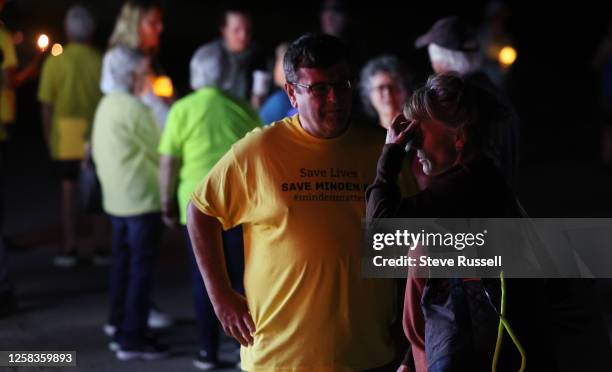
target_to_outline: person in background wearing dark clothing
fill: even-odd
[[[601,144],[602,148],[601,155],[601,161],[608,171],[612,171],[612,16],[608,22],[607,31],[600,43],[593,59],[593,67],[599,75],[600,92],[599,107],[599,116],[602,127],[601,132]]]
[[[224,52],[224,57],[228,62],[229,72],[221,83],[221,89],[238,98],[250,101],[254,108],[260,108],[269,90],[271,77],[266,68],[266,61],[252,40],[252,22],[250,14],[245,8],[229,8],[224,12],[220,28],[221,38],[214,40],[210,44]]]
[[[262,123],[265,125],[278,121],[295,113],[296,112],[290,113],[294,110],[284,88],[284,85],[286,81],[283,69],[283,59],[286,51],[289,45],[288,43],[282,43],[277,46],[275,53],[276,58],[274,67],[273,76],[274,83],[278,89],[268,97],[259,112]]]
[[[486,115],[489,119],[488,133],[484,150],[494,161],[512,188],[516,187],[517,181],[519,150],[519,122],[517,113],[503,91],[499,90],[482,70],[482,59],[475,30],[469,25],[458,17],[451,16],[438,20],[428,32],[417,38],[415,44],[417,48],[427,47],[432,67],[435,73],[456,72],[466,80],[478,87],[479,98],[481,115]]]
[[[452,73],[431,76],[425,86],[415,92],[404,109],[404,115],[396,118],[388,131],[386,144],[379,160],[376,179],[367,191],[367,218],[482,218],[501,217],[518,218],[522,216],[520,205],[494,163],[483,150],[486,146],[486,118],[480,116],[479,89]],[[607,336],[602,318],[594,304],[592,287],[587,282],[563,280],[515,280],[507,280],[507,312],[509,321],[526,353],[528,371],[597,371],[604,365]],[[404,330],[411,344],[411,356],[399,371],[490,371],[496,336],[496,310],[491,306],[481,308],[471,320],[480,322],[481,334],[466,332],[458,317],[424,317],[426,309],[432,310],[424,293],[433,290],[448,296],[450,304],[450,288],[460,288],[462,302],[468,300],[467,284],[461,279],[425,279],[408,276],[404,306]],[[432,177],[430,186],[413,197],[401,198],[396,181],[406,152],[405,147],[409,142],[415,147],[424,172]],[[521,359],[510,341],[502,345],[498,371],[517,371]],[[481,288],[490,288],[500,283],[490,279],[476,281]],[[444,309],[453,315],[455,309],[450,307]]]

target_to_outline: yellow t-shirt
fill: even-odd
[[[99,52],[89,45],[76,43],[72,43],[65,47],[61,55],[47,57],[42,68],[38,92],[38,101],[53,105],[53,114],[50,135],[50,146],[51,158],[59,160],[79,160],[83,158],[85,142],[88,140],[92,122],[97,105],[101,98],[101,92],[99,87],[101,68],[101,57]]]
[[[15,120],[15,91],[4,87],[4,84],[0,84],[0,125],[13,123]],[[2,71],[3,73],[5,69],[17,67],[18,63],[15,49],[10,32],[0,26],[0,49],[3,54]],[[0,127],[0,140],[6,140],[6,135],[5,128]],[[3,75],[0,80],[4,78]]]
[[[256,129],[235,144],[215,166],[193,193],[192,202],[201,212],[218,218],[224,229],[243,224],[245,249],[245,267],[244,280],[247,300],[256,328],[253,346],[241,349],[241,368],[250,371],[289,370],[296,371],[352,371],[378,367],[391,362],[394,352],[389,330],[393,314],[393,282],[388,280],[361,279],[360,274],[360,256],[361,220],[365,213],[365,188],[374,179],[381,142],[353,127],[338,138],[327,140],[315,138],[304,131],[296,115],[261,129]]]

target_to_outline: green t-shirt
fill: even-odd
[[[182,163],[179,176],[178,195],[181,223],[186,225],[186,210],[191,194],[200,181],[204,178],[221,157],[226,153],[233,144],[247,133],[260,125],[258,114],[245,102],[232,97],[215,88],[206,87],[198,90],[179,100],[171,107],[158,149],[161,154],[179,158]]]
[[[43,103],[51,104],[53,108],[53,115],[50,139],[51,158],[61,160],[77,160],[83,158],[83,147],[88,138],[94,114],[101,95],[99,86],[101,69],[101,56],[97,50],[85,44],[72,43],[66,46],[62,54],[58,56],[50,56],[45,60],[41,74],[38,92],[38,99]]]
[[[124,92],[113,92],[101,99],[95,114],[92,135],[92,152],[103,195],[103,208],[110,215],[124,217],[160,211],[160,205],[158,175],[158,160],[157,148],[159,141],[159,129],[150,111],[138,98]]]

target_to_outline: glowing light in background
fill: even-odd
[[[37,44],[38,48],[42,51],[46,50],[49,45],[49,43],[50,41],[48,36],[44,34],[42,34],[38,37],[37,42]]]
[[[517,57],[517,53],[515,49],[513,47],[509,46],[504,46],[500,51],[498,55],[498,59],[500,63],[501,64],[505,67],[508,67],[512,65],[515,61]]]
[[[167,76],[159,76],[154,79],[152,84],[153,92],[156,96],[161,97],[168,98],[173,96],[173,87],[171,79]]]
[[[61,44],[57,43],[54,43],[51,49],[51,54],[54,56],[58,56],[63,53],[63,48]]]

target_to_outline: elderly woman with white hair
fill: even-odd
[[[121,46],[110,49],[104,57],[108,68],[103,72],[109,84],[108,93],[102,98],[95,114],[92,138],[93,157],[102,189],[104,211],[111,216],[112,226],[111,307],[110,323],[116,327],[114,338],[117,358],[121,360],[136,359],[155,359],[167,356],[167,348],[159,344],[149,336],[147,320],[149,312],[154,262],[158,254],[161,228],[157,152],[160,134],[156,123],[150,111],[137,96],[143,88],[148,70],[148,58],[138,51]]]
[[[198,184],[202,181],[217,162],[230,148],[232,144],[260,125],[257,113],[247,103],[221,90],[220,86],[228,73],[227,68],[226,54],[209,44],[199,48],[192,57],[190,65],[190,82],[194,92],[180,99],[171,107],[159,147],[160,157],[160,185],[163,220],[168,226],[175,227],[181,226],[184,231],[189,254],[192,274],[192,290],[201,347],[194,361],[196,367],[204,370],[215,368],[218,363],[217,355],[219,347],[219,325],[207,293],[194,256],[186,227],[186,210],[191,194]],[[243,292],[242,286],[243,262],[242,231],[239,227],[223,232],[223,239],[226,258],[232,283],[236,290]]]
[[[74,266],[77,262],[77,242],[75,197],[77,180],[81,162],[85,154],[85,144],[88,139],[95,110],[101,96],[98,84],[100,78],[101,60],[100,53],[90,45],[95,27],[95,22],[90,12],[82,6],[76,5],[69,9],[65,17],[65,30],[69,43],[64,47],[63,54],[56,56],[48,56],[43,65],[38,92],[38,98],[41,103],[43,127],[45,139],[48,145],[49,151],[62,184],[62,222],[64,231],[62,252],[54,258],[57,266]],[[107,257],[100,247],[94,257],[94,262],[103,262]]]

